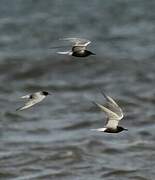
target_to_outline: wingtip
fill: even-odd
[[[84,45],[87,46],[92,42],[90,40],[86,40],[89,41]],[[92,53],[92,55],[97,55],[94,53]]]
[[[91,102],[96,106],[102,108],[99,106],[103,106],[102,105],[94,101]]]
[[[90,131],[98,131],[95,129],[90,129]]]
[[[114,100],[113,98],[107,95],[106,94],[102,89],[101,91],[100,91],[104,98],[108,101],[116,105],[118,105]]]
[[[22,108],[17,108],[16,111],[20,111],[21,109]]]
[[[92,103],[93,104],[98,107],[98,103],[94,102],[96,101],[91,101]]]
[[[105,99],[108,99],[108,97],[104,91],[105,90],[100,89],[100,93],[102,94]]]
[[[25,109],[24,107],[20,107],[15,110],[17,111],[21,111]]]

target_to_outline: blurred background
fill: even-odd
[[[98,180],[155,180],[155,169],[155,92],[155,26],[154,22],[155,16],[155,0],[148,0],[97,0],[93,1],[87,0],[66,0],[0,0],[0,115],[0,179],[5,180]],[[98,133],[90,131],[90,129],[103,127],[106,119],[105,115],[98,108],[93,105],[92,101],[103,103],[106,101],[100,93],[101,89],[107,94],[114,98],[123,109],[126,118],[120,123],[130,131],[117,134]],[[52,47],[63,46],[63,42],[58,40],[65,37],[77,37],[92,40],[89,49],[98,55],[85,58],[79,58],[55,54],[59,49]],[[34,92],[44,90],[53,93],[41,103],[25,111],[17,112],[14,110],[25,103],[18,97]],[[68,51],[68,47],[60,49]]]

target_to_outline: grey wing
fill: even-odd
[[[28,94],[28,95],[21,96],[20,98],[27,99],[29,99],[31,95],[32,94]]]
[[[119,122],[120,118],[118,115],[109,109],[100,104],[95,102],[95,104],[99,107],[100,107],[101,110],[104,111],[107,117],[107,122],[106,127],[112,128],[116,128]]]
[[[38,97],[38,95],[34,94],[33,97],[33,99],[29,99],[25,104],[24,106],[17,109],[17,112],[19,110],[23,110],[28,108],[38,103],[44,99],[46,97],[41,96],[43,97]]]
[[[64,38],[61,40],[67,40],[73,43],[73,46],[86,46],[92,42],[86,39],[78,38]]]
[[[16,110],[18,111],[26,109],[32,106],[37,103],[35,100],[28,100],[30,101],[26,102],[24,106],[17,109]]]
[[[114,112],[105,107],[100,104],[97,105],[104,111],[107,116],[107,124],[104,126],[112,129],[116,129],[120,120],[120,117]]]
[[[121,119],[124,117],[123,112],[121,108],[119,106],[111,97],[106,95],[106,94],[102,92],[102,94],[105,98],[107,100],[107,104],[110,109],[117,114],[120,118]]]

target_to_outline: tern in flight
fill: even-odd
[[[92,102],[96,105],[106,114],[107,118],[107,122],[105,126],[105,127],[96,129],[92,129],[92,130],[101,131],[99,132],[114,133],[118,133],[124,130],[128,130],[123,127],[119,126],[118,125],[120,120],[122,120],[124,116],[123,113],[122,109],[119,106],[111,97],[106,95],[103,93],[102,93],[105,98],[107,101],[107,107],[104,106],[98,103],[94,102]]]
[[[35,93],[23,96],[20,98],[28,99],[28,100],[25,104],[25,105],[15,110],[17,110],[18,111],[26,109],[42,101],[46,96],[50,94],[51,93],[49,93],[45,91],[41,91],[39,92],[35,92]]]
[[[73,56],[78,57],[86,57],[90,55],[96,55],[90,51],[89,51],[86,49],[87,47],[91,42],[91,41],[85,39],[77,38],[64,38],[60,40],[62,40],[70,41],[72,44],[73,42],[72,49],[68,51],[58,52],[56,53],[60,54],[64,54]]]

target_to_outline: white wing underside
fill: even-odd
[[[28,108],[42,101],[45,97],[46,96],[44,96],[34,99],[29,99],[28,102],[26,102],[24,106],[20,108],[16,109],[19,110],[23,110]]]
[[[108,117],[110,119],[116,119],[120,120],[123,118],[120,117],[114,112],[109,109],[98,103],[94,103],[99,107],[100,107],[101,110],[105,112],[105,113]]]
[[[29,93],[28,95],[21,96],[20,98],[26,99],[30,98],[30,97]]]
[[[107,129],[106,127],[104,128],[93,129],[89,129],[93,131],[98,131],[103,132]]]
[[[121,108],[119,106],[111,97],[106,95],[103,93],[102,93],[107,100],[108,102],[107,101],[108,106],[111,110],[111,111],[116,113],[121,119],[124,117],[123,112]]]
[[[106,95],[106,99],[109,100],[109,106],[110,106],[116,111],[113,111],[102,105],[98,103],[94,103],[99,107],[100,107],[101,110],[104,111],[107,117],[107,123],[105,127],[107,128],[111,128],[113,129],[117,128],[119,122],[123,117],[123,113],[121,109],[117,104],[111,97],[107,96]],[[97,129],[100,131],[104,128],[99,129],[101,130]]]
[[[31,100],[32,101],[29,101],[26,103],[25,104],[23,107],[19,108],[19,110],[23,110],[28,108],[36,104],[38,102],[35,102]]]
[[[60,52],[56,52],[59,54],[66,55],[72,55],[72,51],[64,51]]]

